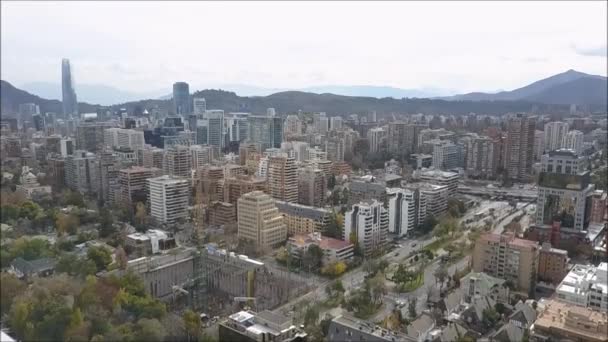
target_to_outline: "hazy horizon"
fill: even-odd
[[[153,2],[145,3],[99,2],[2,2],[1,38],[2,78],[16,85],[40,82],[59,84],[61,58],[69,58],[73,65],[76,84],[99,84],[134,93],[154,92],[169,88],[174,81],[187,81],[196,88],[232,84],[274,89],[298,89],[332,85],[355,86],[381,86],[420,90],[430,88],[460,92],[510,90],[570,69],[606,77],[606,2],[567,3],[563,2],[430,3],[400,2],[371,3],[269,2],[252,3],[236,2]]]

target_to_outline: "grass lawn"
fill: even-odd
[[[423,272],[422,272],[418,274],[414,280],[407,282],[399,286],[399,291],[402,292],[410,292],[415,290],[422,286],[424,282],[424,276]]]
[[[451,240],[444,238],[440,238],[429,244],[422,249],[427,250],[429,250],[433,252],[441,248]]]

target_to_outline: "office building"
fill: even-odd
[[[209,218],[209,224],[214,225],[220,226],[231,225],[236,223],[236,206],[231,203],[217,201],[213,201],[209,206],[208,212]]]
[[[289,202],[298,202],[298,184],[297,169],[294,159],[284,156],[273,156],[268,158],[268,188],[271,196],[276,199]]]
[[[76,150],[72,155],[68,155],[65,159],[65,183],[67,187],[75,191],[92,194],[95,193],[98,188],[99,176],[99,165],[97,160],[95,154],[81,150]]]
[[[285,242],[287,235],[287,229],[284,223],[283,218],[275,204],[274,199],[261,191],[253,191],[242,196],[238,201],[237,218],[238,216],[238,237],[252,241],[259,251],[264,251],[270,248],[275,247]]]
[[[188,209],[190,193],[190,180],[175,176],[166,175],[147,179],[148,195],[149,201],[150,215],[159,222],[165,224],[173,224],[180,220],[185,220],[188,216]]]
[[[343,314],[332,319],[329,326],[327,338],[327,341],[332,342],[356,341],[377,342],[409,341],[406,335],[380,327],[380,326],[372,322],[356,318],[348,314]]]
[[[575,265],[556,288],[557,299],[563,302],[573,305],[586,307],[593,310],[597,310],[605,313],[608,309],[608,262],[601,262],[598,267],[591,265]]]
[[[219,324],[219,341],[262,342],[266,341],[281,342],[303,342],[307,341],[307,334],[299,329],[293,324],[292,320],[284,316],[266,310],[259,313],[248,311],[241,311],[231,315],[224,321]]]
[[[342,126],[343,122],[342,117],[338,116],[334,116],[330,118],[330,130],[334,131],[342,129]]]
[[[91,152],[97,152],[102,150],[105,144],[104,141],[104,131],[115,126],[115,124],[111,122],[80,122],[76,128],[76,148],[80,150],[85,150]]]
[[[206,105],[206,101],[205,98],[199,97],[194,97],[193,100],[193,114],[199,117],[203,116],[207,109]]]
[[[575,341],[598,342],[608,342],[608,317],[605,312],[596,311],[586,308],[571,305],[555,299],[548,299],[542,301],[538,309],[539,313],[530,330],[530,341]]]
[[[361,201],[368,200],[376,199],[379,201],[384,202],[386,198],[386,185],[378,181],[373,177],[353,178],[349,185],[350,195],[350,203],[356,203]]]
[[[298,117],[297,115],[288,115],[285,120],[284,125],[284,134],[287,136],[297,136],[302,134],[302,122]]]
[[[408,183],[405,188],[415,193],[417,213],[416,225],[421,225],[429,217],[433,217],[436,219],[443,215],[447,210],[447,203],[449,191],[447,186],[443,185],[444,186],[423,182],[419,182],[415,183]]]
[[[104,144],[109,147],[116,148],[127,148],[135,150],[143,148],[145,143],[144,136],[144,132],[132,129],[113,128],[109,128],[104,130]]]
[[[207,127],[208,145],[213,146],[221,150],[224,148],[224,110],[207,110],[204,115],[207,122]]]
[[[569,124],[565,122],[556,121],[545,124],[544,129],[544,151],[540,153],[556,150],[563,147],[563,141],[565,136],[569,130]]]
[[[298,203],[311,206],[322,207],[324,204],[325,194],[327,190],[327,183],[325,174],[320,169],[316,169],[312,167],[306,167],[298,171]]]
[[[226,132],[226,140],[229,144],[232,143],[239,143],[243,141],[247,140],[248,136],[249,126],[248,118],[250,115],[250,113],[227,113],[224,117],[224,124]]]
[[[367,138],[369,141],[369,153],[377,153],[381,151],[382,146],[386,143],[386,139],[387,133],[386,129],[382,127],[377,127],[370,129],[367,133]]]
[[[266,179],[258,178],[254,176],[227,176],[223,181],[222,189],[223,195],[223,201],[233,204],[236,204],[239,198],[245,194],[254,191],[260,191],[267,192],[267,184]]]
[[[187,115],[191,113],[190,104],[190,98],[189,87],[188,83],[182,82],[177,82],[173,84],[173,110],[174,114],[182,117],[186,120]]]
[[[503,160],[505,169],[509,178],[520,180],[525,180],[531,174],[533,161],[533,154],[534,136],[536,124],[536,117],[527,116],[526,114],[519,114],[507,120],[507,134],[503,151],[504,155]]]
[[[280,201],[274,201],[280,213],[283,215],[287,230],[288,235],[303,234],[308,234],[316,232],[325,232],[330,219],[331,212],[327,209],[288,202]]]
[[[63,114],[65,119],[78,118],[78,113],[77,98],[75,90],[73,77],[70,62],[68,59],[62,59],[62,100]]]
[[[119,170],[118,175],[118,183],[120,187],[120,199],[121,203],[129,204],[133,205],[139,202],[146,204],[148,201],[147,179],[157,177],[161,175],[161,170],[156,168],[149,168],[138,166],[134,166],[126,169]]]
[[[197,169],[205,166],[211,163],[213,154],[212,148],[210,146],[198,145],[193,145],[189,147],[191,154],[192,160],[191,164],[193,169]]]
[[[175,145],[166,149],[164,157],[164,168],[163,166],[164,173],[169,175],[174,176],[189,178],[191,177],[191,166],[192,158],[190,149],[186,146],[179,145]]]
[[[462,146],[456,145],[450,141],[442,140],[436,140],[432,142],[433,150],[432,148],[433,162],[433,167],[440,170],[449,170],[463,166],[463,155]]]
[[[399,188],[387,188],[389,222],[388,231],[400,237],[405,236],[416,227],[416,209],[415,196],[413,192]]]
[[[553,248],[550,243],[546,242],[541,245],[539,252],[538,275],[538,280],[555,285],[559,284],[564,278],[568,272],[568,264],[569,260],[567,251],[561,249]]]
[[[381,253],[386,246],[389,223],[389,213],[384,207],[382,203],[375,200],[366,201],[353,205],[352,209],[345,214],[343,236],[343,241],[356,241],[366,257]]]
[[[46,131],[46,127],[45,118],[43,115],[39,114],[36,114],[32,116],[32,119],[35,131],[40,131],[44,132]]]
[[[411,167],[415,170],[423,168],[429,168],[432,166],[433,156],[428,154],[411,154],[409,158],[409,163]]]
[[[327,157],[328,161],[339,162],[344,161],[344,154],[345,150],[344,145],[344,141],[341,139],[336,137],[334,138],[327,138],[325,142],[325,150]]]
[[[458,173],[438,170],[430,169],[424,169],[416,172],[416,177],[424,182],[441,186],[447,186],[448,192],[448,197],[453,197],[456,195],[459,181],[460,181],[461,177]]]
[[[580,155],[583,151],[583,147],[584,147],[583,143],[584,135],[581,131],[575,130],[570,130],[564,137],[563,144],[562,144],[564,148],[573,150]]]
[[[143,148],[136,150],[138,165],[143,167],[150,168],[154,167],[155,168],[164,169],[164,158],[165,150],[161,148],[155,147],[146,144]]]
[[[480,236],[480,238],[476,241],[473,254],[473,270],[476,272],[483,272],[492,276],[504,279],[513,283],[516,289],[531,296],[534,295],[537,278],[537,272],[539,253],[539,247],[537,242],[516,238],[513,233],[496,234],[488,233]]]

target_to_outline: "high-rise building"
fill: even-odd
[[[579,156],[572,150],[561,149],[550,152],[542,156],[541,165],[541,170],[538,183],[538,197],[536,209],[536,226],[547,231],[551,231],[555,222],[559,222],[560,232],[565,233],[582,233],[589,226],[591,206],[591,199],[595,186],[590,183],[590,173],[584,169],[585,159]],[[551,239],[553,245],[558,246],[559,242],[554,240],[555,236]]]
[[[138,165],[143,167],[150,168],[158,168],[162,170],[164,167],[164,158],[165,150],[161,148],[155,147],[148,145],[144,145],[144,147],[140,149],[136,150]]]
[[[205,98],[199,97],[194,97],[193,100],[193,114],[200,117],[201,116],[205,113],[207,109],[206,106],[206,102]]]
[[[503,162],[508,177],[511,179],[525,180],[527,176],[531,174],[533,161],[533,152],[536,117],[525,115],[527,114],[519,114],[507,120],[507,135],[503,151],[504,155]]]
[[[103,149],[104,145],[104,131],[115,126],[115,124],[111,122],[80,122],[76,128],[76,149],[86,150],[90,152],[97,152]]]
[[[581,131],[575,130],[570,131],[564,136],[563,145],[564,148],[573,150],[580,155],[583,151],[583,143],[584,135]]]
[[[242,196],[238,201],[238,237],[252,241],[258,250],[265,250],[279,245],[285,242],[287,238],[287,230],[283,218],[275,204],[273,198],[261,191],[253,191]]]
[[[284,125],[284,134],[287,136],[296,136],[302,134],[302,122],[298,117],[297,115],[288,115],[285,120]]]
[[[599,190],[595,190],[592,195],[591,202],[591,206],[590,223],[596,223],[600,224],[608,220],[607,213],[608,215],[608,195],[606,191]]]
[[[544,131],[537,130],[535,131],[534,140],[534,145],[533,149],[534,161],[540,161],[541,157],[544,152],[544,135],[545,135]]]
[[[191,166],[192,158],[190,149],[186,146],[179,145],[175,145],[168,148],[165,153],[164,158],[164,165],[163,169],[166,174],[173,176],[191,178]]]
[[[417,152],[417,144],[419,135],[422,130],[428,128],[428,125],[424,124],[410,124],[403,122],[393,122],[388,125],[388,130],[387,145],[389,149],[389,152],[403,154],[408,154]]]
[[[422,181],[441,186],[447,186],[448,190],[448,197],[452,197],[456,195],[457,191],[458,183],[461,177],[458,173],[436,170],[422,170],[416,172],[418,178]]]
[[[247,140],[251,143],[260,144],[261,150],[265,150],[269,148],[280,148],[283,138],[283,123],[282,118],[278,117],[261,116],[257,115],[252,115],[248,117],[249,129]]]
[[[32,116],[33,124],[36,131],[41,131],[45,132],[46,130],[45,118],[44,115],[38,114],[36,114]]]
[[[463,166],[462,164],[463,160],[463,152],[462,146],[456,145],[450,141],[442,140],[438,140],[433,143],[433,165],[436,169],[445,170],[449,170]]]
[[[120,199],[122,203],[134,205],[139,202],[147,204],[148,200],[147,179],[160,176],[162,170],[155,168],[148,168],[137,166],[136,166],[120,170],[118,173],[118,183],[120,187]]]
[[[545,124],[544,129],[544,151],[542,152],[547,152],[559,149],[563,147],[563,140],[565,136],[569,130],[569,124],[565,122],[556,121]]]
[[[350,211],[346,212],[344,221],[343,238],[344,241],[350,241],[358,244],[363,252],[364,256],[368,257],[381,252],[385,247],[387,240],[389,221],[389,215],[382,203],[375,200],[364,201],[354,205]]]
[[[271,117],[275,117],[276,116],[276,112],[275,108],[267,108],[267,116]]]
[[[343,122],[342,117],[338,116],[334,116],[330,118],[330,130],[337,131],[335,130],[339,130],[342,128],[342,124]]]
[[[320,207],[324,206],[324,201],[326,189],[326,175],[319,169],[315,169],[311,167],[306,167],[298,171],[298,203],[311,206]]]
[[[551,284],[556,285],[560,283],[568,273],[568,266],[569,260],[567,251],[561,249],[553,248],[550,243],[546,242],[542,244],[542,245],[539,251],[538,276],[538,280],[550,283]]]
[[[495,155],[500,155],[500,148],[499,143],[488,137],[477,137],[467,141],[466,148],[466,160],[465,158],[467,174],[471,176],[483,178],[491,178],[495,177],[499,166],[495,157]]]
[[[325,142],[325,151],[327,155],[327,159],[331,161],[338,162],[344,161],[344,142],[342,138],[336,137],[327,138]]]
[[[448,190],[448,186],[444,185],[443,186],[424,182],[419,182],[415,183],[408,183],[405,188],[415,193],[416,205],[417,210],[416,214],[417,216],[416,221],[418,225],[422,224],[429,217],[437,218],[444,214],[447,210]]]
[[[76,118],[78,115],[77,97],[76,95],[71,67],[69,59],[62,59],[62,98],[63,114],[65,119]]]
[[[537,270],[539,254],[539,247],[537,242],[516,238],[513,233],[497,234],[488,233],[481,235],[475,244],[473,255],[473,270],[476,272],[483,272],[489,275],[511,281],[518,290],[530,295],[534,295],[537,278]]]
[[[325,232],[326,228],[329,223],[331,213],[328,209],[281,201],[275,201],[276,206],[278,207],[279,211],[284,217],[284,221],[287,227],[287,231],[289,235],[304,234],[309,234],[317,232]]]
[[[211,163],[213,154],[211,146],[197,145],[190,145],[190,149],[192,157],[192,165],[191,163],[193,169],[197,169],[205,166]]]
[[[105,146],[116,148],[127,148],[135,150],[143,148],[145,142],[144,137],[144,132],[142,131],[131,129],[113,128],[109,128],[104,130],[104,142]]]
[[[369,141],[369,153],[377,153],[380,151],[381,147],[387,136],[387,132],[385,128],[381,127],[371,128],[367,133],[367,137]]]
[[[190,180],[179,177],[166,175],[147,179],[148,195],[150,206],[150,215],[161,223],[176,223],[178,220],[186,218],[188,213],[188,206],[190,194]]]
[[[398,188],[387,188],[389,222],[388,231],[400,237],[404,236],[415,228],[416,224],[416,216],[415,194],[411,191]]]
[[[248,123],[248,118],[250,115],[250,113],[227,113],[224,117],[224,125],[226,132],[226,141],[229,143],[233,143],[238,142],[240,147],[240,142],[245,141],[249,130]]]
[[[69,189],[83,193],[95,194],[98,188],[99,176],[99,166],[98,161],[94,153],[87,152],[82,150],[76,150],[72,155],[68,155],[65,159],[65,163],[64,167],[65,173],[65,183]]]
[[[213,146],[221,150],[224,146],[224,110],[207,110],[204,115],[207,121],[208,125],[208,145]]]
[[[278,156],[270,156],[268,162],[268,186],[270,195],[276,199],[288,202],[298,202],[298,186],[297,169],[294,159],[284,156]]]
[[[177,82],[173,84],[173,108],[174,114],[181,116],[185,119],[187,118],[187,115],[191,113],[190,104],[191,104],[190,99],[189,87],[188,83],[184,82]]]

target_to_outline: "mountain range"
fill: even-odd
[[[589,110],[605,112],[607,103],[607,82],[606,77],[587,74],[571,70],[511,91],[504,91],[493,94],[485,93],[474,93],[436,98],[409,98],[397,94],[404,89],[385,87],[351,86],[347,87],[337,86],[321,87],[307,91],[282,91],[264,96],[240,96],[233,92],[221,90],[206,90],[194,92],[194,96],[206,97],[208,108],[217,108],[229,111],[247,111],[255,113],[262,113],[271,106],[281,113],[296,112],[300,110],[312,112],[322,111],[335,115],[376,111],[381,115],[395,113],[415,113],[466,114],[470,112],[493,114],[502,114],[507,112],[526,111],[534,110],[539,113],[568,113],[570,104],[585,105]],[[0,103],[3,114],[17,113],[20,103],[35,103],[39,105],[42,112],[61,112],[61,102],[56,99],[46,99],[17,88],[5,81],[1,81]],[[114,102],[96,101],[100,104],[113,103],[112,108],[124,107],[132,111],[135,107],[148,108],[156,108],[162,112],[171,112],[172,103],[170,95],[162,96],[163,90],[153,94],[135,94],[121,93]],[[79,112],[94,112],[102,105],[79,102]],[[370,92],[377,95],[387,91],[393,91],[396,95],[391,97],[361,96]],[[339,91],[350,92],[353,96],[334,94]],[[57,98],[58,85],[54,94],[48,93]],[[137,101],[132,100],[134,96],[139,96]],[[83,99],[79,89],[79,99]]]

